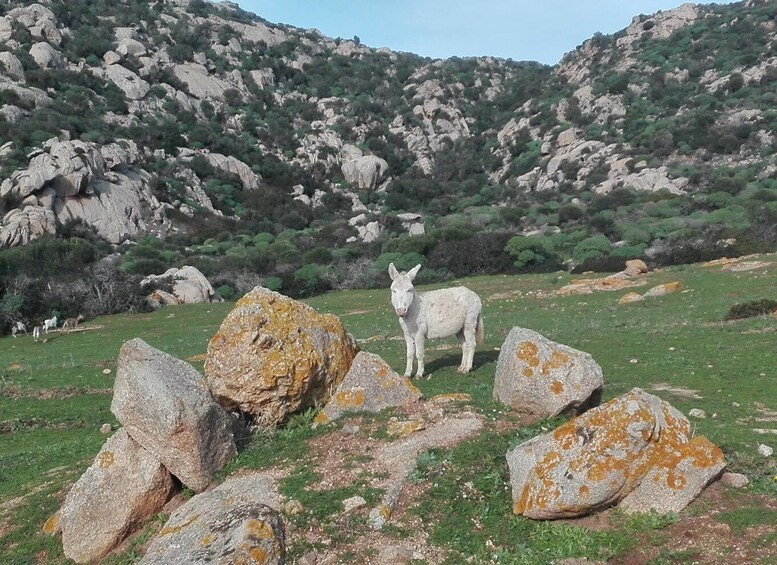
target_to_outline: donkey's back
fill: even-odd
[[[482,305],[480,298],[474,291],[462,286],[442,289],[421,293],[422,310],[420,314],[425,320],[427,327],[426,337],[431,339],[447,337],[457,334],[466,328],[475,328],[481,315]]]

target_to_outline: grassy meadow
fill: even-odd
[[[415,381],[426,397],[455,391],[472,395],[467,408],[489,417],[482,435],[451,450],[436,450],[420,456],[412,482],[420,487],[406,510],[380,534],[399,543],[420,523],[428,534],[427,543],[449,563],[548,563],[567,557],[585,557],[625,563],[716,563],[715,558],[697,547],[680,545],[681,526],[699,530],[701,517],[727,530],[718,537],[745,533],[747,548],[721,547],[720,563],[735,562],[740,549],[757,562],[777,563],[777,538],[767,524],[777,522],[777,467],[756,451],[760,442],[777,448],[777,435],[755,433],[754,429],[777,429],[777,316],[763,316],[724,323],[726,312],[735,304],[765,298],[777,299],[777,255],[753,257],[769,264],[742,273],[698,265],[673,267],[642,275],[647,284],[635,289],[571,296],[550,294],[574,278],[566,273],[472,278],[447,284],[466,284],[483,298],[486,340],[476,353],[473,374],[457,374],[461,350],[439,347],[456,341],[427,342],[427,380]],[[697,432],[723,448],[731,471],[745,473],[752,482],[744,490],[722,489],[719,500],[699,500],[678,516],[626,518],[612,511],[604,528],[569,521],[537,523],[511,515],[505,450],[555,424],[544,421],[526,428],[496,425],[515,416],[493,403],[491,396],[498,349],[513,326],[528,327],[556,341],[586,351],[603,367],[606,401],[637,386],[663,398],[685,413],[694,408],[703,409],[707,418],[691,418]],[[85,321],[86,331],[49,334],[47,342],[35,344],[30,336],[0,338],[0,564],[66,563],[59,538],[42,533],[44,522],[56,511],[68,489],[91,462],[106,438],[98,429],[106,422],[118,426],[109,410],[117,353],[123,341],[137,337],[201,369],[208,341],[231,308],[231,303],[169,307],[150,314],[121,315]],[[306,512],[286,519],[297,528],[313,523],[329,535],[328,549],[338,550],[343,564],[369,562],[371,553],[359,553],[354,541],[367,530],[365,521],[357,519],[344,529],[333,500],[357,494],[376,501],[380,494],[358,485],[333,492],[310,491],[318,473],[306,445],[344,422],[315,430],[309,429],[312,413],[298,416],[276,433],[257,432],[221,477],[239,469],[295,464],[280,490],[302,501]],[[404,342],[386,289],[328,293],[306,301],[316,310],[336,313],[364,350],[379,354],[400,373],[404,368]],[[682,282],[681,292],[621,306],[616,303],[622,295],[672,281]],[[105,563],[132,563],[138,559],[149,530]],[[289,535],[291,564],[307,550],[322,548]],[[381,433],[386,414],[365,417],[363,428]],[[463,484],[473,492],[462,497]]]

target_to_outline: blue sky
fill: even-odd
[[[238,0],[239,5],[271,22],[287,24],[302,28],[316,28],[326,36],[348,38],[358,36],[363,44],[438,58],[490,55],[517,60],[533,60],[548,64],[556,64],[565,52],[572,50],[598,31],[609,34],[627,27],[634,15],[652,13],[677,7],[682,0],[370,0]]]

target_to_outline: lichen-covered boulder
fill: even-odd
[[[285,563],[285,537],[284,526],[279,515],[271,506],[278,503],[275,495],[271,494],[265,480],[250,476],[229,480],[212,490],[195,496],[174,512],[148,548],[140,565],[186,565],[231,564],[280,565]]]
[[[59,523],[57,527],[61,528],[64,555],[78,563],[95,562],[106,555],[142,524],[144,520],[160,511],[173,492],[174,484],[171,475],[153,455],[133,440],[125,430],[121,429],[107,440],[93,463],[73,486],[67,496],[59,514]]]
[[[386,408],[400,406],[415,402],[421,398],[421,393],[407,378],[399,375],[378,355],[360,351],[354,359],[350,369],[324,408],[316,418],[316,423],[325,423],[338,418],[347,412],[378,412]]]
[[[665,401],[636,388],[630,392],[567,422],[553,431],[536,437],[508,451],[507,460],[510,471],[514,513],[535,519],[550,519],[582,516],[632,496],[625,508],[630,511],[678,511],[688,504],[725,465],[722,451],[703,438],[692,438],[690,423],[682,414]],[[666,497],[668,502],[648,500],[652,496],[657,498]]]
[[[222,405],[230,409],[235,408],[252,415],[261,425],[274,425],[283,421],[288,415],[299,410],[324,403],[346,375],[358,350],[356,343],[336,316],[329,314],[320,314],[307,305],[262,287],[257,287],[237,302],[209,343],[205,365],[205,372],[214,394]]]
[[[230,417],[214,399],[205,378],[189,364],[150,346],[142,340],[137,338],[124,343],[119,352],[111,410],[133,439],[151,452],[184,484],[196,492],[204,490],[212,480],[213,474],[222,468],[236,453]]]
[[[674,293],[678,291],[682,288],[682,283],[676,281],[659,285],[658,285],[648,290],[642,297],[659,297]]]
[[[648,272],[648,268],[644,261],[640,259],[635,259],[631,260],[627,260],[625,266],[624,273],[630,276],[636,276]]]
[[[629,292],[623,296],[618,300],[618,304],[621,305],[629,304],[641,301],[644,299],[639,293],[633,292]]]
[[[603,380],[601,368],[589,354],[552,341],[529,329],[516,327],[511,330],[502,346],[498,357],[493,395],[495,400],[520,411],[547,417],[552,417],[565,412],[579,412],[588,406],[598,404]]]

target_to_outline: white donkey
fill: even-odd
[[[53,316],[52,318],[44,320],[43,325],[43,332],[48,334],[49,330],[53,330],[57,329],[58,324],[58,320],[56,316]]]
[[[399,318],[406,342],[407,359],[405,376],[410,377],[412,373],[414,355],[417,360],[416,379],[424,375],[424,344],[426,338],[433,339],[457,335],[463,351],[461,364],[458,369],[461,374],[471,371],[476,344],[483,343],[484,333],[481,300],[476,293],[465,287],[457,287],[437,290],[419,294],[413,286],[413,281],[421,267],[420,263],[407,273],[399,273],[392,262],[388,271],[392,280],[391,289],[391,302]]]

